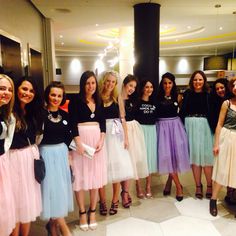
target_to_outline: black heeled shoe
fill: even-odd
[[[126,198],[124,198],[125,194],[129,194],[127,191],[123,190],[122,190],[121,194],[122,202],[122,206],[125,208],[129,208],[131,203],[130,202],[128,198],[128,202],[124,202],[126,201],[124,199]]]
[[[50,236],[51,236],[50,222],[50,221],[45,225],[45,229],[47,230],[47,235]]]
[[[199,199],[202,199],[203,197],[203,185],[201,184],[200,186],[196,186],[196,190],[195,197]],[[200,189],[200,192],[196,191],[199,189]]]
[[[207,184],[207,188],[210,189],[211,189],[211,191],[207,192],[206,192],[205,196],[207,199],[211,199],[212,196],[212,185],[208,186]]]
[[[215,217],[215,215],[216,217],[218,213],[217,206],[217,200],[213,199],[210,199],[209,207],[210,213],[211,215]]]
[[[183,196],[184,195],[180,196],[176,195],[176,200],[179,201],[179,202],[183,200]],[[183,186],[181,184],[182,194],[183,194]]]
[[[99,211],[100,215],[105,216],[107,215],[107,210],[108,212],[105,200],[104,202],[100,201],[99,202]]]

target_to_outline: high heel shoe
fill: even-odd
[[[50,236],[51,236],[50,222],[49,220],[48,222],[45,226],[45,228],[47,231],[47,235]]]
[[[176,200],[180,202],[181,201],[183,200],[183,195],[178,195],[176,193]],[[183,186],[181,185],[182,194],[183,194]]]
[[[203,198],[203,185],[201,184],[200,186],[196,186],[196,190],[195,195],[196,198],[201,199]],[[197,190],[201,189],[200,190],[200,191]]]
[[[213,199],[210,199],[209,207],[210,213],[211,215],[215,217],[215,215],[216,217],[218,213],[217,206],[217,200]]]
[[[130,207],[130,203],[129,198],[127,202],[125,200],[125,194],[128,194],[128,192],[124,190],[122,190],[121,195],[120,193],[122,200],[122,206],[125,208],[129,208]]]
[[[79,228],[83,231],[88,231],[89,228],[88,223],[82,224],[80,222]],[[81,211],[79,212],[80,216],[81,216],[87,213],[85,212],[87,211],[81,212]]]
[[[113,215],[117,214],[118,210],[119,203],[119,199],[118,201],[114,203],[115,202],[112,202],[111,207],[109,211],[110,216],[111,215]]]
[[[94,214],[96,213],[96,207],[95,209],[91,210],[93,209],[89,209],[88,214],[88,225],[89,229],[94,230],[96,230],[98,225],[96,221],[97,220],[93,220],[93,221],[92,223],[90,217],[91,213],[95,213]]]
[[[100,215],[105,216],[107,215],[107,208],[105,200],[104,202],[100,201],[99,201],[99,211]]]
[[[210,191],[207,191],[205,195],[206,198],[209,199],[212,197],[212,185],[208,186],[207,184],[207,189],[210,189]]]

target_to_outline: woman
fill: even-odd
[[[73,211],[73,202],[71,178],[69,164],[68,151],[68,147],[71,141],[71,137],[67,113],[59,108],[59,106],[64,104],[65,100],[65,90],[63,84],[59,82],[51,82],[45,90],[45,95],[46,109],[43,116],[44,122],[43,138],[40,147],[40,152],[45,162],[46,172],[46,176],[42,183],[42,200],[43,208],[41,216],[43,220],[50,220],[47,226],[52,236],[57,236],[56,227],[58,225],[63,236],[67,236],[71,235],[68,227],[65,222],[64,217],[68,215],[68,212]]]
[[[139,178],[145,178],[149,175],[148,172],[148,168],[146,148],[145,144],[144,135],[141,127],[139,123],[135,120],[135,116],[137,107],[136,101],[136,94],[137,80],[135,76],[131,75],[127,75],[123,81],[122,92],[122,98],[124,102],[125,106],[125,112],[126,116],[125,117],[127,122],[127,126],[129,145],[129,151],[132,161],[134,172],[134,178],[136,179],[137,187],[137,197],[142,199],[146,197],[145,196],[142,190],[138,184]],[[122,190],[121,194],[122,198],[122,206],[128,209],[131,203],[131,199],[128,192],[129,181],[122,181]]]
[[[137,190],[139,193],[138,197],[144,198],[144,197],[148,198],[152,198],[151,185],[151,174],[157,172],[157,139],[156,128],[155,124],[157,111],[156,110],[156,105],[154,104],[152,95],[154,90],[153,83],[149,80],[143,80],[140,84],[140,100],[137,106],[137,112],[135,116],[136,120],[140,123],[144,134],[147,155],[148,169],[149,174],[146,178],[146,192],[144,196],[140,191],[141,189],[141,184],[139,180],[137,182]]]
[[[203,170],[206,178],[207,186],[206,194],[205,195],[207,199],[211,198],[212,192],[212,182],[211,178],[212,174],[213,158],[212,149],[213,143],[213,139],[212,135],[208,121],[209,117],[209,96],[208,89],[207,80],[206,76],[203,71],[195,71],[191,76],[189,83],[189,89],[184,93],[182,106],[180,111],[181,117],[185,123],[189,144],[190,158],[190,164],[191,164],[196,187],[195,197],[199,199],[203,199],[203,186],[201,182],[202,170]]]
[[[218,121],[220,110],[223,102],[229,98],[230,98],[230,93],[228,87],[228,80],[224,78],[219,78],[221,79],[217,79],[213,84],[212,90],[210,96],[210,120],[209,118],[210,127],[212,131],[212,133],[215,133],[215,131]]]
[[[36,135],[41,131],[42,123],[42,101],[38,93],[36,84],[31,77],[23,77],[17,82],[15,89],[16,93],[14,109],[14,115],[16,119],[16,127],[12,143],[9,154],[10,156],[10,169],[14,198],[17,224],[11,235],[14,236],[28,236],[29,234],[31,221],[35,221],[37,216],[39,216],[42,209],[40,185],[35,179],[34,172],[34,159],[39,159],[39,152],[37,146],[35,145]]]
[[[228,186],[232,188],[236,188],[236,180],[235,176],[236,170],[236,145],[235,147],[236,139],[236,123],[235,119],[236,115],[236,76],[230,80],[229,85],[230,92],[232,92],[233,97],[230,99],[223,102],[220,112],[220,114],[215,134],[215,137],[213,151],[216,159],[214,165],[212,178],[213,182],[213,193],[210,202],[210,214],[213,216],[217,216],[217,197],[220,190],[222,186]]]
[[[120,181],[127,180],[133,178],[133,170],[130,156],[128,150],[128,141],[126,124],[124,111],[124,107],[122,103],[118,104],[117,84],[119,76],[116,71],[111,71],[105,73],[101,83],[100,89],[100,93],[103,105],[103,113],[106,120],[106,143],[108,162],[108,181],[112,183],[113,191],[111,207],[109,211],[109,215],[114,215],[118,213],[119,195],[119,191]],[[100,215],[106,215],[107,213],[105,193],[105,187],[99,189],[100,201]]]
[[[158,165],[160,174],[164,174],[168,173],[171,178],[174,182],[176,186],[176,197],[177,201],[183,201],[183,188],[179,180],[178,176],[178,172],[180,173],[188,171],[190,168],[187,136],[182,123],[178,115],[180,97],[178,97],[176,84],[175,81],[175,76],[167,71],[162,77],[159,88],[157,97],[158,99],[157,108],[158,106],[158,120],[157,124],[158,138],[158,157],[159,163]]]
[[[8,152],[9,146],[12,140],[12,135],[14,131],[15,122],[14,118],[11,113],[13,108],[14,100],[14,85],[12,80],[6,75],[0,73],[0,200],[0,236],[9,236],[15,226],[16,221],[15,220],[15,213],[13,196],[9,168],[9,157]]]
[[[96,75],[91,71],[87,71],[82,74],[80,81],[80,93],[77,95],[75,100],[69,103],[69,112],[72,128],[72,132],[76,146],[77,151],[72,151],[72,163],[75,179],[73,186],[75,192],[76,198],[80,213],[80,230],[87,231],[88,229],[95,230],[97,227],[96,216],[95,216],[98,193],[98,189],[107,184],[107,173],[106,152],[104,144],[104,140],[106,128],[105,121],[98,98],[98,89]],[[92,158],[93,159],[88,158],[85,152],[84,144],[85,144],[97,150]],[[88,213],[88,223],[87,220],[85,205],[85,191],[89,191],[90,197],[90,207]]]

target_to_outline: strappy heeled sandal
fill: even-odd
[[[114,203],[115,202],[112,202],[111,207],[109,211],[110,216],[111,215],[113,215],[117,214],[118,210],[119,203],[119,199],[118,201]]]
[[[99,201],[99,211],[100,215],[105,216],[107,215],[107,209],[106,202]]]
[[[210,199],[209,207],[210,213],[211,215],[215,217],[215,215],[216,217],[218,213],[217,206],[217,200],[213,199]]]
[[[129,208],[130,207],[130,203],[129,199],[127,200],[129,201],[125,202],[125,197],[124,199],[125,194],[128,194],[128,192],[124,190],[122,190],[121,194],[122,202],[122,206],[125,208]]]
[[[80,222],[79,228],[83,231],[88,231],[89,227],[88,228],[88,223],[82,224]],[[87,213],[85,212],[87,211],[82,212],[80,210],[79,215],[81,216]]]
[[[88,225],[89,229],[94,230],[96,230],[98,225],[95,219],[92,223],[90,219],[90,217],[91,213],[95,213],[96,212],[96,208],[92,210],[90,209],[89,208],[88,215]]]
[[[196,198],[201,199],[203,198],[203,185],[201,184],[200,186],[196,186],[196,190],[195,195]],[[196,191],[199,189],[200,189],[200,192]]]
[[[211,191],[210,192],[206,192],[205,196],[208,200],[209,199],[212,197],[212,189],[212,185],[208,186],[207,184],[207,188],[210,189],[211,189]]]

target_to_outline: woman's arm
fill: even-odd
[[[215,137],[213,149],[213,153],[216,157],[219,153],[219,137],[222,127],[223,127],[226,115],[229,103],[228,99],[227,101],[224,101],[221,108],[219,117],[217,125],[215,132]]]

